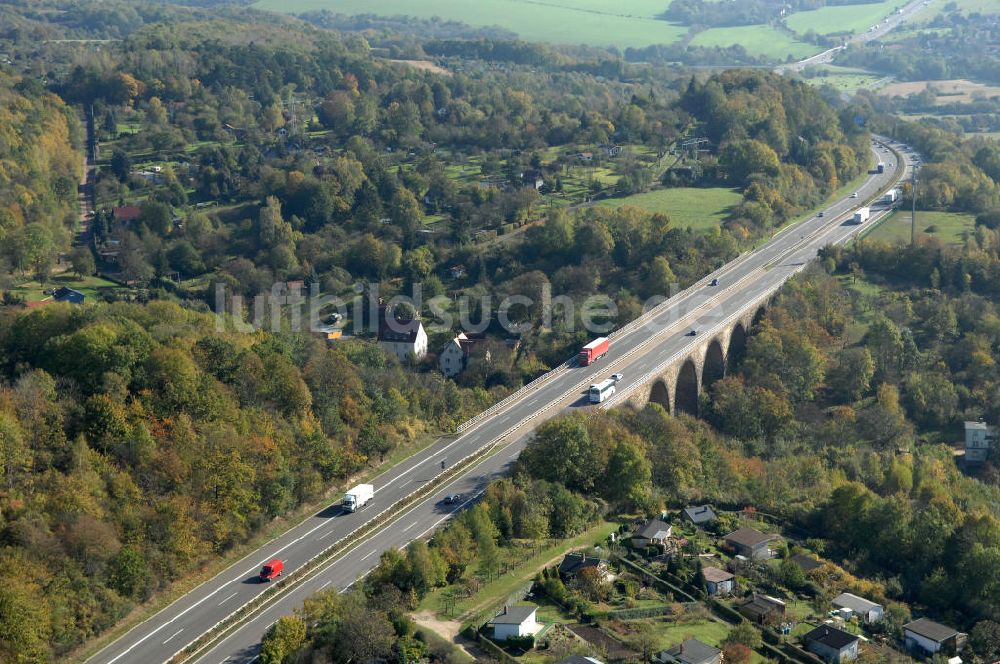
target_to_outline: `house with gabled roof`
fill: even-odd
[[[838,664],[842,662],[854,661],[858,658],[860,638],[855,635],[823,623],[803,636],[803,640],[809,650],[831,664]]]

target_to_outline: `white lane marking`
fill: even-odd
[[[321,591],[329,585],[330,585],[331,581],[328,581],[323,584],[322,584],[318,590]]]
[[[332,528],[330,531],[323,535],[316,539],[320,540],[324,539],[335,532]]]
[[[224,603],[238,594],[238,591],[237,591],[228,596],[224,599],[220,601],[218,605],[220,606]]]
[[[370,552],[361,558],[361,560],[364,560],[370,557],[376,553],[377,553],[377,549],[375,549]]]
[[[417,525],[417,522],[415,521],[403,529],[401,532],[405,532],[409,530],[413,527]]]
[[[176,632],[166,639],[163,643],[164,644],[168,643],[168,642],[182,632],[184,628],[181,628]]]

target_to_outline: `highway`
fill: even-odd
[[[900,13],[894,13],[878,22],[878,26],[852,36],[845,45],[837,46],[817,54],[791,64],[776,67],[775,71],[779,73],[790,71],[802,71],[806,66],[825,64],[831,62],[838,53],[852,43],[861,44],[881,38],[904,22],[933,0],[913,0],[902,8]]]
[[[609,353],[592,367],[565,367],[456,436],[445,437],[371,481],[377,490],[373,502],[357,513],[343,513],[339,506],[332,506],[311,517],[174,602],[89,659],[94,664],[163,663],[225,617],[269,587],[256,579],[261,566],[273,557],[284,559],[286,575],[440,473],[442,459],[451,464],[503,436],[508,445],[417,504],[239,627],[198,657],[198,662],[252,662],[262,634],[276,618],[290,613],[310,594],[327,587],[343,590],[377,564],[381,552],[393,546],[399,547],[432,530],[461,505],[443,507],[441,497],[454,491],[473,498],[492,478],[502,474],[530,437],[530,432],[539,422],[570,409],[587,407],[585,388],[614,372],[623,372],[622,389],[635,388],[634,381],[702,338],[685,336],[691,328],[706,329],[743,308],[766,290],[777,287],[816,255],[817,250],[828,243],[844,241],[862,227],[842,223],[855,208],[892,183],[896,171],[887,161],[886,174],[869,176],[855,198],[845,198],[824,209],[824,218],[814,217],[775,235],[767,244],[747,253],[667,301],[651,313],[645,323],[614,337]],[[882,160],[895,161],[895,157],[879,153]],[[719,280],[718,287],[709,285],[713,277]]]

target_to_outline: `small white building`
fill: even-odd
[[[981,421],[975,422],[964,422],[965,430],[965,462],[970,463],[982,463],[988,458],[992,445],[997,439],[996,427],[992,427]]]
[[[494,641],[504,641],[508,639],[533,635],[538,629],[536,618],[537,607],[532,605],[505,606],[504,612],[496,616],[490,623],[494,629]]]
[[[904,643],[908,649],[929,654],[934,654],[941,652],[950,655],[955,655],[962,650],[967,639],[967,635],[947,626],[925,618],[920,618],[903,626],[904,634]]]
[[[478,347],[484,349],[480,352],[488,362],[491,353],[481,343],[485,340],[480,337],[470,336],[463,332],[451,340],[439,356],[439,367],[444,376],[453,377],[461,373],[467,368],[469,359],[472,355],[474,349]]]
[[[421,359],[426,356],[428,348],[428,337],[420,321],[416,319],[408,321],[390,320],[383,320],[379,326],[378,345],[388,353],[393,354],[402,361],[406,361],[410,356]]]
[[[857,615],[864,623],[869,624],[877,623],[882,619],[884,610],[881,605],[865,599],[851,593],[843,593],[832,600],[832,604],[835,608],[840,609],[842,613],[846,613],[847,620],[853,615]]]

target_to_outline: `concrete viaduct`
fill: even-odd
[[[626,404],[638,410],[651,402],[657,403],[670,413],[698,416],[701,392],[733,369],[745,353],[748,337],[761,320],[776,291],[767,293],[743,306],[739,311],[707,329],[699,329],[700,342],[688,345],[684,351],[667,359],[603,405],[607,408]]]

